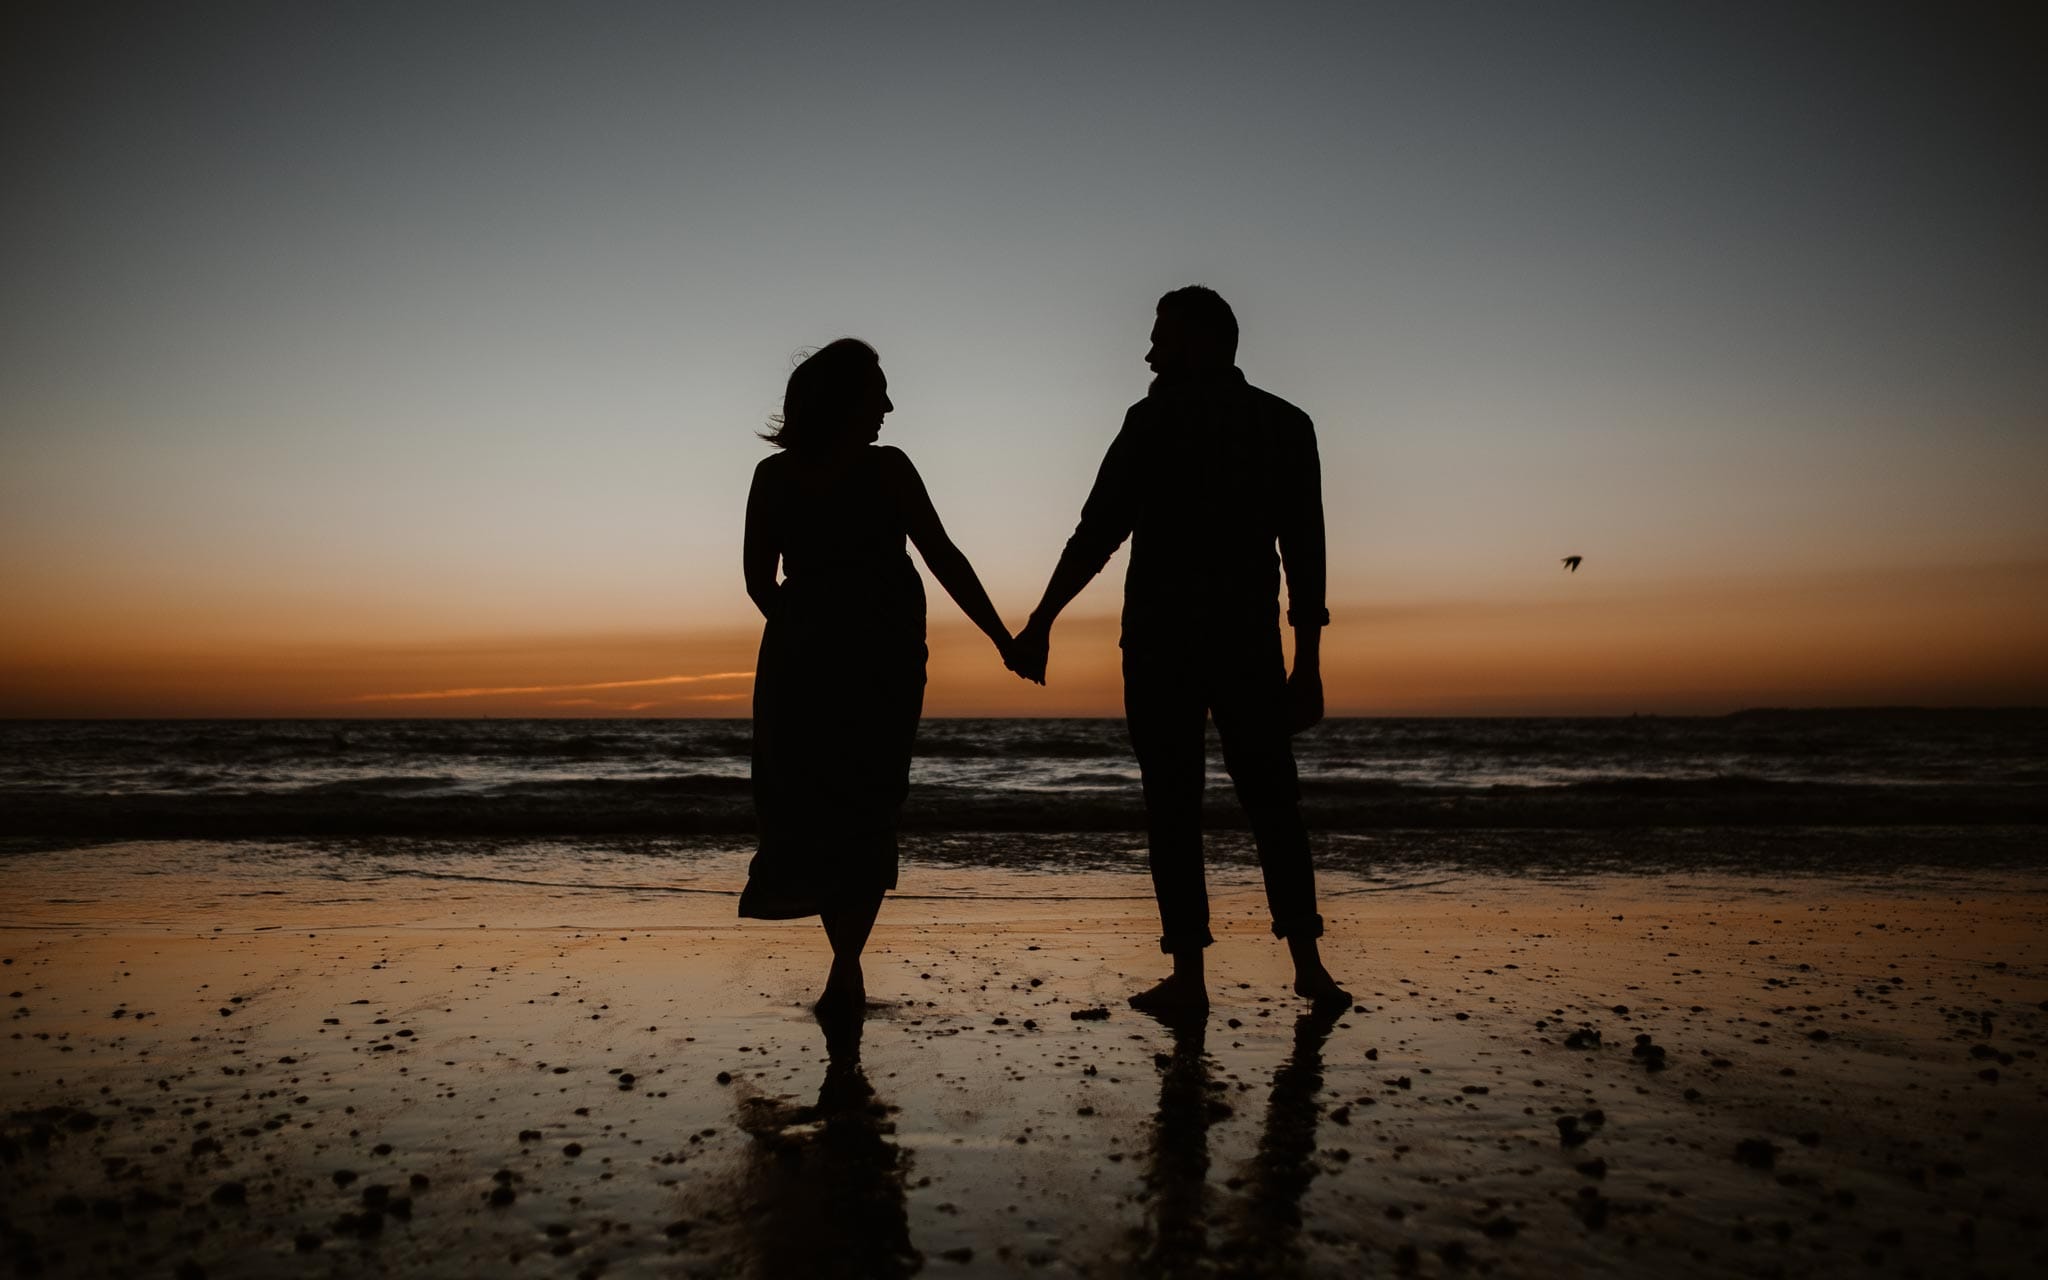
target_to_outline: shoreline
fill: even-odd
[[[288,791],[98,792],[10,791],[0,839],[75,840],[190,839],[574,839],[750,836],[757,825],[745,777],[701,774],[504,785],[480,789],[451,786],[445,779],[381,778]],[[1750,831],[1774,829],[2048,828],[2048,783],[1955,784],[1917,789],[1886,783],[1784,781],[1738,776],[1685,779],[1617,779],[1553,785],[1418,785],[1305,776],[1301,784],[1304,817],[1316,831],[1354,836],[1404,832],[1575,831],[1615,836],[1655,829]],[[1129,779],[1112,786],[1075,790],[1050,807],[1041,794],[996,792],[919,780],[903,808],[899,830],[906,835],[1143,833],[1144,808]],[[1234,799],[1218,788],[1204,801],[1203,824],[1211,832],[1247,831],[1247,820]]]

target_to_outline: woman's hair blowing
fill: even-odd
[[[873,348],[857,338],[843,337],[821,347],[795,365],[787,381],[781,414],[770,417],[773,428],[762,437],[778,448],[804,448],[830,444],[838,436],[872,380],[879,375],[879,356]]]

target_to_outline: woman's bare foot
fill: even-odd
[[[823,992],[813,1006],[813,1011],[820,1020],[861,1020],[865,1015],[867,1002],[864,984],[864,976],[856,965],[849,971],[835,962]]]
[[[812,1005],[812,1012],[817,1021],[829,1027],[847,1024],[857,1025],[864,1019],[865,1011],[863,1003],[835,992],[827,991]]]
[[[829,906],[819,914],[832,947],[833,957],[825,989],[812,1009],[821,1021],[835,1019],[857,1024],[865,1017],[867,1005],[864,978],[860,958],[880,906],[881,896],[878,891],[867,897]]]
[[[1129,997],[1128,1002],[1132,1008],[1165,1019],[1206,1015],[1209,1005],[1205,982],[1200,979],[1181,973],[1176,973],[1144,991]]]

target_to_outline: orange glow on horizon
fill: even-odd
[[[1961,567],[1938,573],[1875,572],[1750,581],[1732,578],[1635,589],[1573,580],[1542,598],[1339,607],[1324,643],[1325,696],[1332,715],[1716,713],[1755,705],[2048,704],[2048,563]],[[152,650],[14,645],[0,649],[0,716],[72,716],[747,716],[751,692],[718,684],[751,680],[758,627],[689,631],[378,644],[236,644],[231,637]],[[1064,617],[1055,630],[1049,688],[1027,685],[1003,670],[994,649],[935,593],[926,715],[1116,716],[1122,711],[1117,621],[1103,616]]]
[[[347,700],[353,702],[396,702],[464,699],[561,692],[607,690],[742,679],[751,680],[755,674],[752,670],[691,675],[669,675],[649,678],[564,684],[465,688],[418,692],[361,694]],[[590,699],[554,700],[554,705],[572,705],[596,702]],[[702,700],[723,700],[744,695],[705,695]],[[659,703],[649,702],[638,705],[651,706]]]

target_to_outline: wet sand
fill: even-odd
[[[1358,1004],[1319,1018],[1286,992],[1286,961],[1244,876],[1223,878],[1207,1023],[1175,1030],[1127,1010],[1121,999],[1161,972],[1145,882],[1124,872],[998,877],[1007,897],[953,898],[945,873],[911,874],[878,927],[867,966],[876,1008],[857,1050],[829,1045],[804,1008],[825,963],[816,924],[738,923],[721,892],[626,896],[469,884],[306,897],[183,874],[115,894],[82,891],[13,864],[0,949],[10,1039],[0,1080],[0,1269],[23,1275],[954,1275],[1298,1274],[2033,1275],[2048,1267],[2047,1095],[2039,1058],[2048,1019],[2048,877],[1957,873],[1859,878],[1450,876],[1389,884],[1325,875],[1326,955]]]

